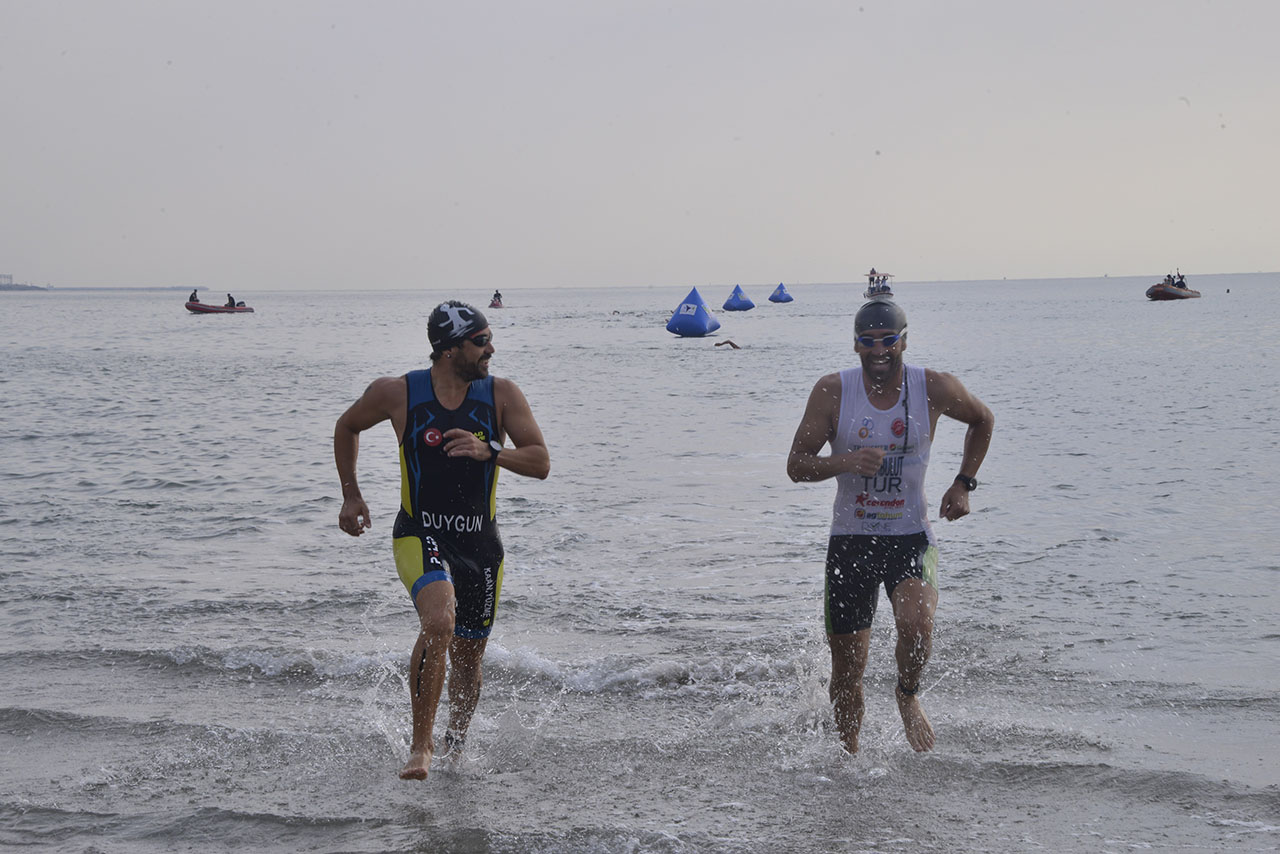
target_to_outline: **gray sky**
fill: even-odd
[[[1280,270],[1280,49],[1280,4],[1272,0],[930,0],[615,2],[608,0],[437,2],[0,0],[0,270],[32,284],[203,285],[213,289],[660,285],[854,281],[873,264],[906,280],[1080,276]]]

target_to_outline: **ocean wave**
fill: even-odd
[[[132,786],[143,780],[161,780],[178,778],[195,769],[217,769],[257,763],[263,755],[275,756],[280,764],[294,763],[314,768],[344,761],[344,757],[380,755],[398,746],[377,720],[362,715],[339,725],[301,721],[291,715],[250,725],[178,720],[168,717],[127,718],[133,708],[111,715],[33,707],[0,707],[0,725],[10,738],[20,738],[28,745],[49,745],[39,755],[46,758],[63,749],[74,750],[83,743],[97,745],[105,750],[77,778],[74,785],[86,791]],[[119,754],[114,760],[106,755],[118,746]],[[23,755],[17,752],[14,761],[21,768]]]
[[[223,650],[193,645],[161,649],[114,649],[23,651],[0,654],[0,660],[5,666],[14,665],[17,669],[40,665],[65,668],[69,663],[83,662],[106,667],[135,667],[145,670],[154,677],[157,671],[186,676],[199,672],[228,674],[239,673],[263,678],[329,680],[382,678],[388,669],[407,666],[408,652],[351,653],[319,649],[282,650],[277,648],[248,647]]]
[[[948,727],[948,745],[979,756],[994,749],[1025,751],[1026,757],[1039,759],[1053,755],[1082,753],[1105,754],[1113,750],[1113,745],[1098,736],[1062,727],[1022,721],[987,717],[959,721],[953,712]]]
[[[227,745],[238,742],[252,745],[255,750],[266,749],[271,745],[292,745],[317,742],[327,745],[341,740],[348,749],[360,749],[386,741],[372,731],[359,733],[354,740],[350,733],[338,734],[329,731],[313,732],[272,727],[235,727],[217,724],[181,722],[166,718],[132,719],[120,716],[39,708],[10,706],[0,708],[0,724],[7,735],[28,738],[68,737],[77,733],[101,744],[113,739],[135,743],[155,743],[173,739],[184,745],[187,751],[198,751],[198,745],[213,743],[220,750]],[[91,786],[107,781],[91,779],[86,782]]]
[[[0,802],[0,843],[10,847],[57,844],[60,850],[68,850],[71,846],[88,845],[85,851],[99,851],[93,844],[104,839],[129,840],[129,851],[170,851],[191,848],[193,828],[198,828],[201,850],[250,850],[259,844],[271,850],[341,850],[345,830],[351,832],[351,844],[385,826],[388,820],[365,816],[323,816],[205,807],[196,809],[127,813],[79,810],[17,802]],[[293,842],[298,848],[287,848]],[[349,850],[365,850],[362,846]]]
[[[613,655],[575,666],[556,663],[527,648],[509,651],[492,644],[486,658],[486,665],[496,677],[516,684],[538,682],[560,691],[592,695],[622,695],[646,698],[666,694],[729,697],[758,690],[763,686],[778,683],[793,683],[802,668],[796,659],[765,657],[730,657],[708,660],[676,660],[666,656],[659,660],[638,660],[633,657]]]
[[[1061,760],[1038,762],[1010,760],[960,762],[953,770],[957,775],[1014,788],[1037,787],[1091,791],[1097,795],[1110,791],[1121,793],[1128,799],[1152,803],[1171,802],[1198,806],[1208,803],[1230,803],[1241,809],[1251,808],[1270,814],[1275,808],[1275,791],[1256,789],[1232,781],[1212,778],[1189,771],[1134,768],[1102,762],[1081,763]]]
[[[0,707],[0,727],[10,736],[27,737],[52,731],[65,732],[90,732],[98,734],[112,734],[134,736],[148,736],[156,734],[162,728],[152,723],[140,723],[121,718],[36,708]]]
[[[105,585],[95,576],[90,584],[67,585],[61,576],[19,569],[0,573],[0,580],[10,581],[10,589],[0,590],[0,604],[90,600],[111,605],[110,621],[114,625],[150,625],[170,623],[190,624],[193,619],[215,617],[252,622],[264,620],[268,626],[275,621],[319,617],[329,622],[383,611],[388,600],[383,591],[320,590],[293,598],[281,597],[274,589],[259,596],[243,593],[222,598],[177,598],[172,587],[125,585]],[[38,555],[0,552],[7,557],[42,557]],[[403,601],[406,611],[412,608],[406,597]],[[395,606],[401,605],[397,596]]]

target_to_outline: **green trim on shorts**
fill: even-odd
[[[939,552],[936,546],[930,545],[925,551],[923,557],[923,572],[922,579],[937,592],[938,588],[937,567],[938,566]]]

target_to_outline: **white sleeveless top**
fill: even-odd
[[[869,402],[864,386],[861,366],[847,369],[839,373],[842,387],[840,409],[835,437],[831,443],[833,452],[837,454],[874,446],[886,450],[880,470],[872,478],[850,473],[838,474],[831,535],[901,535],[925,532],[931,544],[936,544],[929,521],[924,482],[931,446],[929,414],[925,368],[904,364],[905,392],[889,410],[879,410]]]

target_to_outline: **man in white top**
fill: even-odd
[[[976,475],[991,442],[995,416],[952,375],[905,364],[906,312],[890,299],[879,297],[865,304],[855,316],[856,351],[862,365],[822,377],[812,390],[788,458],[787,471],[793,482],[837,479],[837,490],[826,562],[825,613],[833,667],[829,692],[839,735],[847,752],[856,753],[864,709],[862,679],[868,657],[871,626],[881,583],[892,602],[898,638],[896,648],[898,676],[895,694],[908,742],[915,751],[931,750],[936,738],[917,696],[922,673],[930,655],[933,618],[937,602],[937,550],[930,524],[923,485],[932,439],[940,414],[968,424],[959,474],[941,499],[940,516],[951,521],[969,514],[969,494],[977,485]],[[818,456],[827,443],[832,447],[830,456]]]

